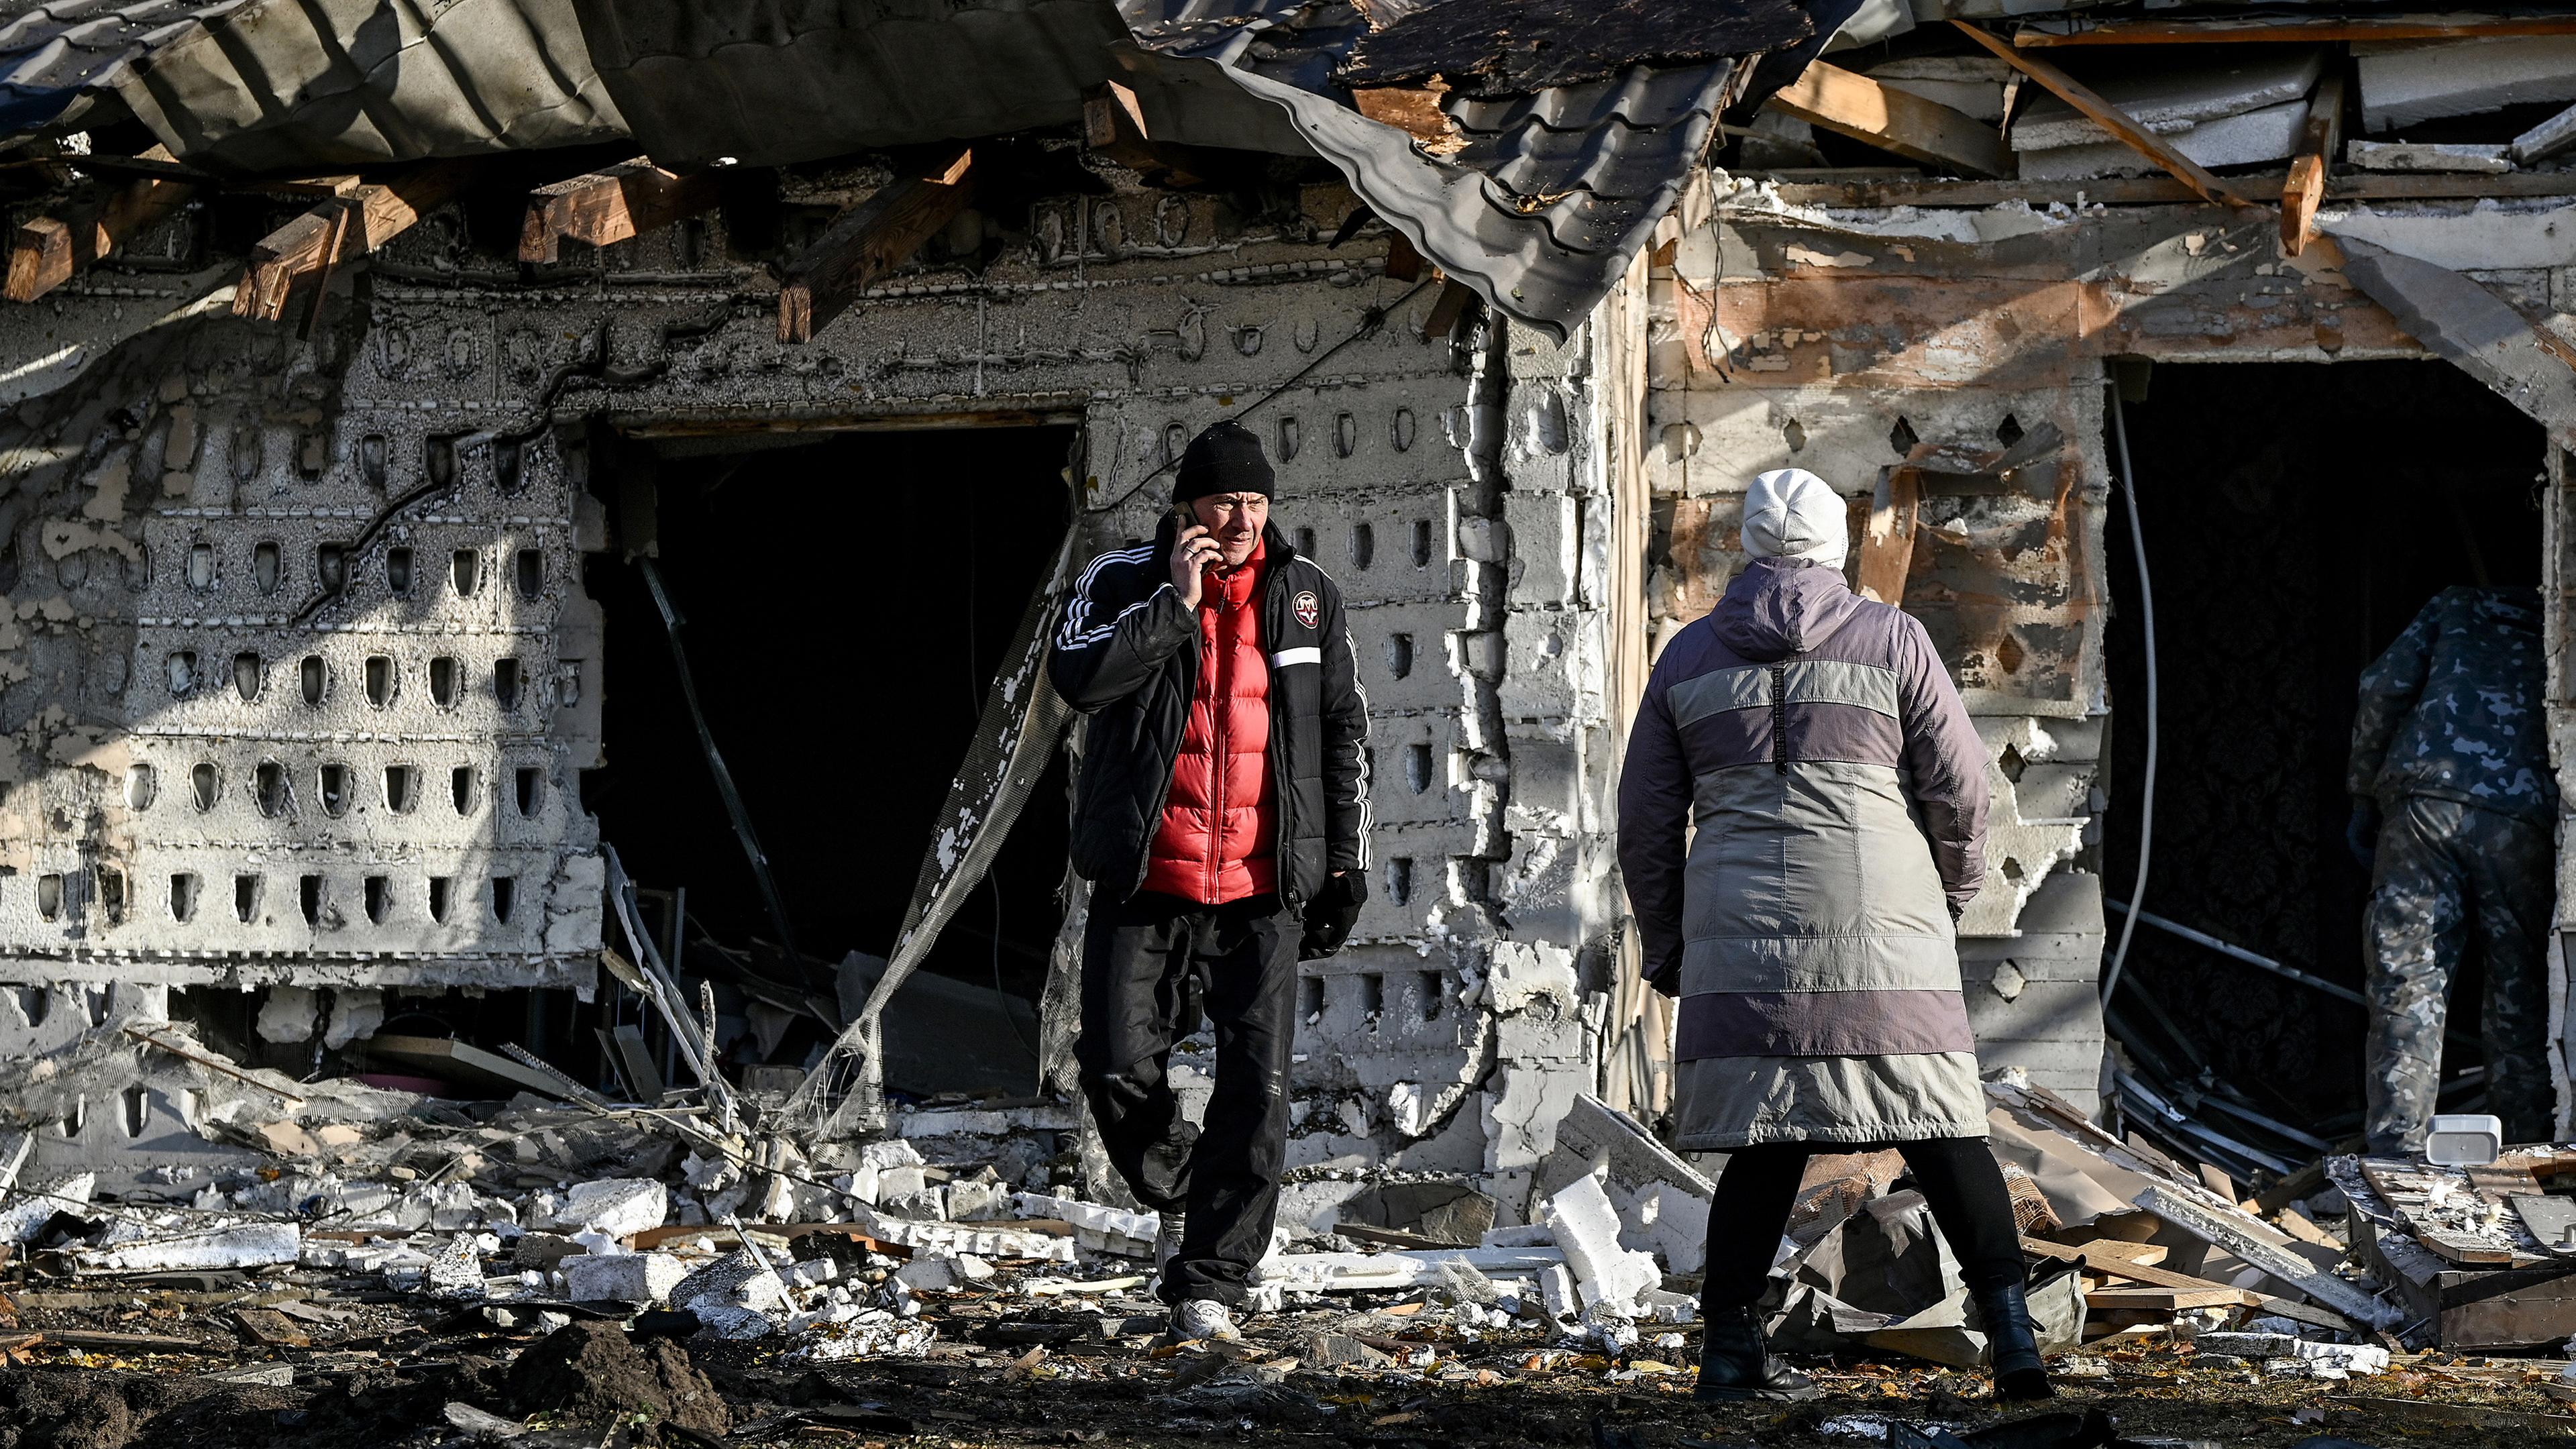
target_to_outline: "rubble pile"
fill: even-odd
[[[0,1350],[26,1363],[99,1363],[98,1354],[221,1357],[196,1379],[237,1388],[322,1388],[407,1335],[464,1336],[502,1356],[440,1380],[439,1424],[468,1437],[639,1415],[685,1440],[819,1423],[785,1386],[794,1375],[940,1362],[1058,1386],[1147,1384],[1185,1412],[1237,1410],[1323,1376],[1459,1392],[1564,1381],[1687,1391],[1697,1356],[1697,1275],[1711,1179],[1622,1114],[1580,1098],[1524,1202],[1499,1201],[1455,1180],[1295,1180],[1237,1342],[1173,1344],[1153,1279],[1157,1215],[1105,1202],[1081,1177],[1073,1114],[1055,1102],[971,1102],[898,1108],[876,1141],[815,1141],[788,1130],[776,1097],[630,1106],[581,1097],[466,1103],[229,1067],[207,1073],[199,1130],[244,1152],[234,1166],[172,1165],[113,1192],[93,1173],[37,1179],[26,1133],[0,1140],[0,1236],[14,1313]],[[2153,1148],[2114,1137],[2065,1101],[2008,1074],[1989,1084],[1991,1142],[2017,1199],[2044,1343],[2064,1384],[2346,1385],[2434,1372],[2446,1317],[2414,1307],[2467,1257],[2525,1273],[2576,1251],[2552,1204],[2560,1155],[2523,1153],[2489,1170],[2335,1159],[2267,1210]],[[1837,1393],[1904,1381],[1940,1394],[1972,1390],[1986,1344],[1955,1262],[1893,1151],[1816,1158],[1779,1251],[1765,1310],[1773,1340]],[[193,1304],[145,1332],[84,1327],[83,1312],[158,1296]],[[389,1315],[409,1320],[363,1340],[348,1335]],[[2418,1282],[2411,1253],[2445,1265]]]

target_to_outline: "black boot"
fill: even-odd
[[[1771,1400],[1790,1401],[1815,1398],[1819,1391],[1807,1377],[1767,1353],[1759,1316],[1747,1307],[1710,1316],[1704,1324],[1704,1347],[1695,1398],[1705,1401]]]
[[[2013,1400],[2039,1400],[2054,1396],[2037,1343],[2036,1331],[2023,1284],[2016,1283],[1977,1292],[1976,1301],[1989,1346],[1995,1398]]]

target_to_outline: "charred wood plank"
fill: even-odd
[[[781,343],[803,343],[811,340],[872,285],[911,257],[923,244],[968,205],[972,198],[971,149],[957,146],[920,174],[901,178],[841,214],[790,268],[779,296],[777,335]]]
[[[189,182],[146,175],[116,184],[101,195],[61,216],[37,216],[12,229],[5,284],[0,284],[0,294],[12,301],[30,302],[68,281],[78,270],[104,259],[127,240],[169,216],[196,194],[197,186]],[[156,145],[143,159],[168,160],[167,150]]]
[[[275,321],[283,318],[290,293],[300,284],[321,281],[335,265],[371,253],[462,191],[471,171],[466,162],[434,161],[389,181],[354,185],[270,233],[252,248],[250,263],[235,294],[233,313],[253,320]]]
[[[707,169],[684,177],[656,166],[647,158],[637,158],[606,169],[535,188],[531,193],[518,254],[523,262],[556,262],[561,241],[568,239],[599,247],[625,241],[714,208],[720,200],[719,173]]]

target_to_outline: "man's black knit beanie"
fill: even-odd
[[[1247,492],[1273,496],[1275,475],[1265,456],[1259,437],[1237,422],[1221,421],[1205,429],[1188,444],[1177,471],[1174,502],[1185,502],[1213,494]]]

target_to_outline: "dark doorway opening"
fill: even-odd
[[[2542,428],[2448,364],[2394,361],[2330,364],[2197,364],[2154,367],[2146,401],[2128,403],[2127,422],[2159,632],[2162,744],[2147,910],[2358,990],[2369,876],[2344,846],[2351,803],[2344,784],[2360,674],[2440,589],[2460,583],[2537,584],[2542,561],[2539,475],[2546,453]],[[2115,1034],[2163,1059],[2170,1080],[2189,1080],[2201,1063],[2263,1110],[2333,1141],[2357,1133],[2362,1099],[2363,1009],[2140,924],[2113,1007]],[[2107,663],[2115,710],[2104,856],[2106,891],[2125,898],[2134,879],[2144,745],[2145,677],[2132,542],[2124,507],[2112,506],[2105,532],[2112,599]],[[2453,1023],[2475,1036],[2482,986],[2474,959],[2453,986]],[[2454,1042],[2445,1073],[2483,1065]],[[2474,1084],[2444,1097],[2454,1111],[2471,1101]]]
[[[652,531],[700,702],[769,860],[814,994],[831,1003],[834,972],[847,952],[892,952],[938,812],[1031,593],[1048,578],[1068,519],[1062,472],[1076,431],[1065,426],[866,432],[751,444],[663,443],[652,461]],[[639,887],[686,890],[687,959],[692,968],[742,959],[773,976],[791,977],[768,910],[719,794],[681,689],[661,617],[638,567],[614,550],[593,560],[588,585],[605,610],[604,767],[585,776],[584,799]],[[924,965],[929,974],[1036,1002],[1059,923],[1067,838],[1061,760],[1017,822],[991,873],[949,924]],[[831,1030],[809,1014],[760,1042],[760,1014],[726,992],[726,971],[714,968],[729,1063],[806,1064]],[[994,1009],[978,1046],[1027,1066],[1013,1077],[1035,1084],[1034,1016]],[[613,504],[631,530],[633,501]]]

